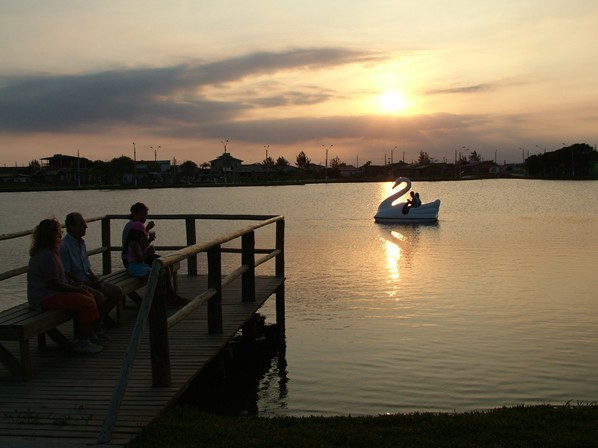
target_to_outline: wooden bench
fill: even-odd
[[[11,353],[0,343],[0,361],[6,366],[13,376],[28,379],[32,377],[32,366],[29,339],[37,335],[38,349],[42,350],[46,348],[46,334],[59,346],[65,348],[71,348],[71,342],[59,331],[57,327],[73,319],[77,313],[65,310],[49,310],[33,309],[27,304],[22,304],[0,312],[0,341],[19,341],[20,360]],[[125,296],[129,297],[137,305],[141,304],[142,298],[136,291],[143,287],[147,284],[148,278],[131,277],[125,269],[124,269],[99,277],[103,280],[121,288]],[[120,324],[121,312],[124,303],[119,303],[116,310],[117,314],[117,324]],[[177,264],[172,267],[176,273],[181,266]],[[176,287],[176,274],[174,279]]]
[[[148,278],[132,277],[134,276],[129,275],[126,269],[124,269],[99,277],[104,281],[120,287],[123,292],[125,301],[127,296],[138,306],[141,304],[142,298],[136,291],[147,284]],[[126,305],[124,302],[117,305],[117,323],[120,324],[121,308]]]
[[[49,310],[33,309],[27,304],[22,304],[0,312],[0,341],[19,341],[20,361],[0,343],[0,361],[6,366],[13,376],[29,379],[32,375],[32,367],[29,340],[34,336],[38,336],[38,349],[46,348],[46,334],[60,346],[65,347],[70,347],[71,343],[56,327],[71,320],[75,317],[75,313],[67,310]]]
[[[44,310],[31,308],[25,303],[0,312],[0,341],[15,341],[19,343],[20,360],[15,356],[0,343],[0,362],[5,365],[13,376],[29,380],[32,376],[32,365],[29,341],[32,337],[37,336],[39,350],[46,349],[46,336],[50,337],[58,346],[65,348],[71,348],[71,342],[60,331],[57,327],[75,318],[76,313],[66,310]],[[131,277],[125,269],[100,277],[105,281],[109,282],[121,288],[124,294],[129,296],[137,303],[141,303],[141,298],[135,291],[147,284],[147,278]],[[120,315],[123,304],[119,303],[117,307],[117,323],[120,323]]]
[[[109,283],[119,286],[123,292],[126,301],[127,296],[138,306],[141,304],[142,298],[136,291],[147,285],[148,277],[143,278],[130,276],[125,268],[123,269],[100,277],[103,280]],[[175,290],[177,286],[177,274],[180,267],[180,263],[175,263],[172,267],[174,274],[173,273],[173,279]],[[117,320],[120,324],[120,314],[121,306],[126,306],[126,302],[118,305],[117,310]]]

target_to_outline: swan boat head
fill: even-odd
[[[428,223],[437,221],[440,204],[440,200],[437,199],[431,202],[422,204],[417,207],[411,207],[406,201],[400,202],[397,201],[411,189],[411,180],[405,177],[398,177],[395,182],[392,189],[393,193],[381,202],[374,218],[376,223],[396,223],[400,222],[411,223]]]

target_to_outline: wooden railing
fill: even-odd
[[[185,318],[201,305],[207,302],[208,310],[208,333],[218,334],[223,332],[222,288],[241,276],[242,286],[241,301],[255,301],[255,268],[270,260],[275,259],[275,277],[284,278],[284,218],[280,216],[214,215],[153,215],[151,219],[164,219],[181,218],[186,220],[187,242],[194,240],[195,219],[214,219],[259,220],[260,222],[204,243],[190,245],[154,260],[148,282],[129,345],[123,363],[117,385],[98,440],[99,444],[109,441],[124,395],[133,363],[140,345],[143,328],[149,322],[152,380],[153,387],[166,387],[170,385],[171,377],[168,337],[168,329]],[[188,275],[197,275],[197,256],[201,253],[207,253],[207,289],[194,296],[190,303],[171,316],[167,317],[166,310],[166,282],[167,268],[186,260],[188,267]],[[276,226],[275,249],[255,249],[255,230],[274,224]],[[222,252],[241,252],[241,265],[224,277],[222,275]],[[284,326],[284,294],[277,295],[276,310],[278,324]],[[223,248],[222,245],[241,238],[241,249]],[[266,253],[263,257],[256,260],[255,253]],[[105,219],[121,218],[117,215],[111,215]]]

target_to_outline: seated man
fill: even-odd
[[[123,299],[123,291],[117,286],[103,281],[92,271],[90,262],[87,253],[86,245],[83,237],[86,233],[87,225],[85,220],[80,213],[73,212],[67,215],[65,221],[67,232],[61,243],[60,250],[60,256],[66,276],[73,284],[81,287],[93,294],[96,300],[102,321],[107,326],[115,326],[116,324],[109,315],[110,311]]]

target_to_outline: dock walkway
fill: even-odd
[[[0,386],[0,446],[90,446],[96,445],[103,421],[108,410],[135,319],[137,309],[127,308],[123,310],[123,324],[118,328],[110,329],[108,334],[111,339],[99,354],[83,356],[65,352],[57,349],[35,353],[33,361],[36,374],[32,380],[25,382],[2,379]],[[144,338],[135,361],[124,398],[110,442],[101,446],[124,446],[183,392],[191,381],[268,299],[284,282],[282,278],[257,276],[256,281],[256,299],[253,303],[239,301],[240,280],[223,289],[223,332],[219,334],[208,334],[207,307],[199,307],[191,315],[169,330],[169,340],[171,360],[171,386],[153,388],[148,337]],[[179,290],[182,295],[191,295],[191,291],[205,288],[208,279],[204,276],[192,277],[182,276],[179,280]],[[68,335],[73,325],[66,324],[62,330]]]
[[[272,295],[276,296],[276,324],[284,335],[284,218],[280,216],[238,215],[153,215],[154,219],[184,220],[187,240],[186,246],[158,246],[157,250],[172,250],[155,260],[139,307],[122,309],[121,326],[106,331],[110,339],[96,355],[77,355],[69,350],[49,347],[32,353],[32,378],[25,381],[5,371],[0,372],[0,446],[22,447],[85,446],[125,446],[187,389],[191,382],[243,327]],[[87,251],[91,255],[101,255],[104,275],[112,272],[112,254],[123,248],[110,242],[114,221],[128,218],[121,215],[106,215],[86,221],[100,223],[102,247]],[[202,243],[196,243],[196,223],[202,220],[251,221],[250,225]],[[187,306],[174,309],[166,309],[166,270],[183,263],[188,275],[177,274],[178,293],[192,300]],[[0,273],[0,281],[25,275],[28,267],[22,266]],[[18,341],[2,341],[3,350],[19,353]],[[30,230],[0,236],[0,241],[30,236]],[[58,327],[67,338],[73,338],[73,326],[70,322]],[[256,232],[260,232],[260,248],[256,247]]]

